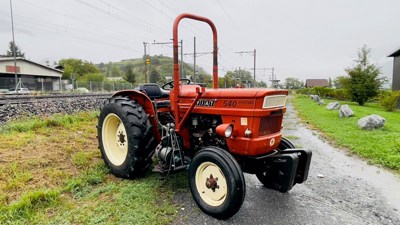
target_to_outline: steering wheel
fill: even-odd
[[[175,81],[171,80],[173,81],[170,81],[164,84],[161,88],[165,90],[170,90],[174,87],[173,82]],[[186,81],[186,85],[191,83],[191,80],[186,78],[181,78],[180,81]],[[170,86],[167,88],[165,87]]]

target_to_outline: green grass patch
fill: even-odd
[[[160,174],[149,172],[142,178],[127,180],[117,178],[110,173],[101,158],[96,136],[97,113],[79,113],[72,115],[57,115],[49,117],[26,119],[9,122],[0,128],[0,153],[2,157],[0,163],[0,224],[168,224],[174,221],[180,206],[175,204],[173,199],[176,192],[188,192],[188,181],[186,171],[170,175],[167,179],[160,179]]]
[[[293,100],[293,104],[298,111],[301,118],[320,130],[329,138],[335,141],[338,145],[343,146],[349,149],[353,152],[367,159],[373,163],[383,165],[396,170],[400,170],[400,111],[391,112],[387,112],[379,105],[375,103],[366,103],[363,107],[352,102],[340,101],[341,105],[348,104],[355,113],[355,117],[345,118],[338,117],[338,110],[334,110],[330,111],[326,109],[326,105],[318,105],[309,98],[302,95],[297,95]],[[384,127],[379,129],[369,131],[358,128],[357,121],[361,118],[372,114],[376,114],[385,118],[386,122]],[[332,101],[327,99],[326,104]]]
[[[22,224],[26,223],[35,219],[40,210],[42,210],[47,207],[54,206],[58,203],[60,192],[59,190],[35,190],[23,194],[20,200],[12,203],[9,205],[0,207],[0,221],[2,221],[2,224]]]
[[[24,118],[13,121],[11,121],[4,125],[0,126],[0,133],[21,132],[34,131],[40,128],[53,127],[69,127],[80,122],[93,120],[98,114],[98,112],[81,112],[76,114],[70,115],[60,114],[56,114],[49,117],[38,117],[40,116],[34,117]]]

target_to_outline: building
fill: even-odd
[[[328,87],[329,85],[329,81],[326,79],[307,79],[306,82],[305,87],[309,88],[316,87]]]
[[[393,67],[393,74],[392,85],[392,89],[393,91],[398,90],[400,90],[400,49],[398,49],[398,50],[389,55],[388,57],[392,57],[394,58]]]
[[[61,83],[62,71],[58,69],[53,68],[19,57],[16,58],[16,69],[14,66],[14,57],[0,57],[0,89],[6,89],[15,88],[16,84],[15,75],[15,71],[17,71],[17,81],[21,86],[29,89],[35,91],[60,91]]]

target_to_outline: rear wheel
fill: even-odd
[[[189,169],[189,184],[191,192],[196,203],[202,211],[218,219],[226,219],[234,215],[240,208],[243,202],[245,194],[245,182],[243,174],[236,160],[227,152],[221,148],[213,147],[206,147],[199,151],[194,157]]]
[[[261,171],[256,173],[256,175],[258,179],[265,187],[270,188],[275,188],[275,183],[273,182],[271,177],[273,176],[272,172],[272,168],[265,167],[261,169],[263,170]],[[277,149],[279,152],[283,151],[287,149],[294,149],[295,147],[293,143],[292,143],[287,139],[282,137],[281,141],[277,148]],[[283,191],[279,190],[282,192],[286,192],[288,191]]]
[[[126,97],[119,96],[115,96],[106,101],[101,110],[97,127],[99,146],[102,156],[106,164],[114,175],[124,178],[131,178],[142,175],[152,163],[152,155],[154,151],[154,139],[152,127],[148,119],[148,116],[140,105]]]

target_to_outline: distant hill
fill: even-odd
[[[132,69],[136,75],[136,83],[144,83],[145,62],[143,58],[137,58],[133,59],[125,59],[118,62],[101,63],[96,65],[100,70],[103,73],[108,77],[125,77],[129,69]],[[163,83],[170,80],[173,75],[173,58],[160,55],[156,56],[148,56],[150,59],[150,73],[158,73],[157,82],[159,83]],[[196,66],[196,69],[198,82],[208,83],[212,76],[206,72],[202,67]],[[185,63],[184,61],[183,69],[183,73],[187,76],[192,76],[190,77],[193,81],[193,64]]]

